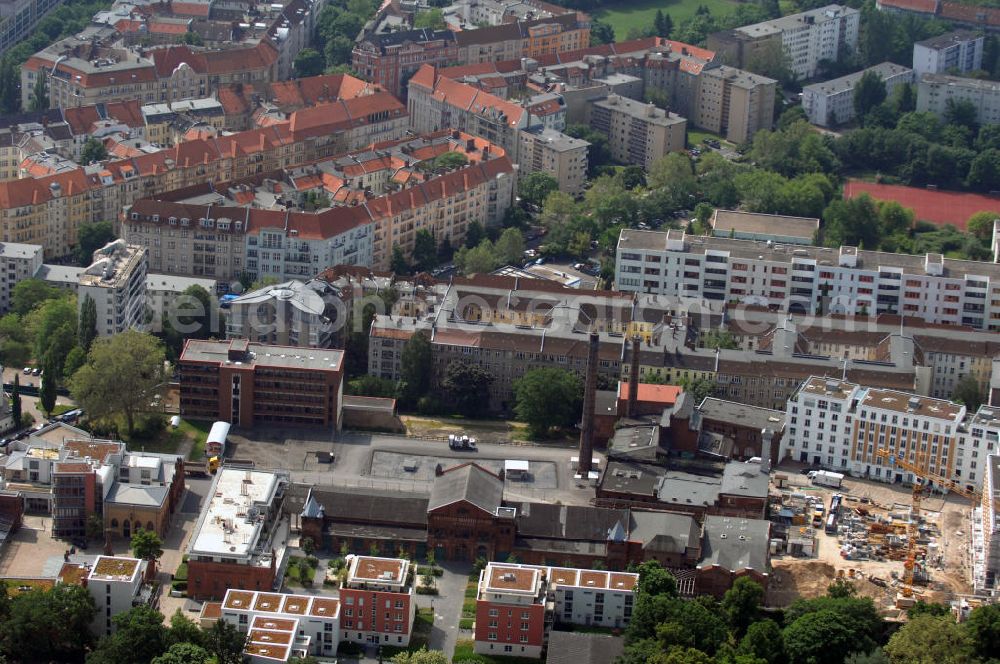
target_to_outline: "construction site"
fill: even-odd
[[[830,584],[840,577],[852,583],[858,595],[870,597],[890,616],[899,615],[917,600],[946,603],[971,596],[970,536],[972,501],[960,495],[914,491],[913,487],[844,478],[839,487],[816,486],[806,475],[779,472],[772,478],[771,515],[776,537],[772,542],[773,567],[768,599],[773,606],[785,606],[799,597],[814,597],[824,594]]]

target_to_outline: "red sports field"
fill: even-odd
[[[844,186],[844,198],[849,199],[867,192],[873,199],[898,202],[904,207],[913,209],[917,219],[940,225],[951,224],[963,231],[969,217],[979,211],[991,211],[1000,214],[1000,197],[977,194],[934,190],[896,185],[889,185],[850,180]]]

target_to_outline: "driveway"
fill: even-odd
[[[440,565],[444,571],[443,575],[435,580],[440,594],[436,596],[424,595],[416,595],[418,607],[432,607],[434,611],[434,623],[428,646],[429,649],[443,651],[450,659],[453,654],[456,643],[460,637],[459,622],[461,616],[465,590],[472,567],[468,564],[454,563],[444,563]],[[465,638],[471,638],[471,632],[466,632]]]

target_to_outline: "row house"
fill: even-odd
[[[288,661],[294,649],[315,657],[334,657],[338,646],[342,607],[340,599],[335,597],[262,592],[229,588],[222,599],[217,620],[223,620],[248,636],[244,653],[250,657],[270,657],[272,661]]]

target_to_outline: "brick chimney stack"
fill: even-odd
[[[632,338],[631,348],[630,377],[628,389],[627,416],[630,418],[635,417],[636,411],[639,381],[639,361],[640,337],[637,335]]]
[[[589,476],[592,467],[593,453],[593,443],[594,417],[597,383],[599,335],[593,331],[590,335],[582,419],[578,467],[581,477],[586,480]]]

